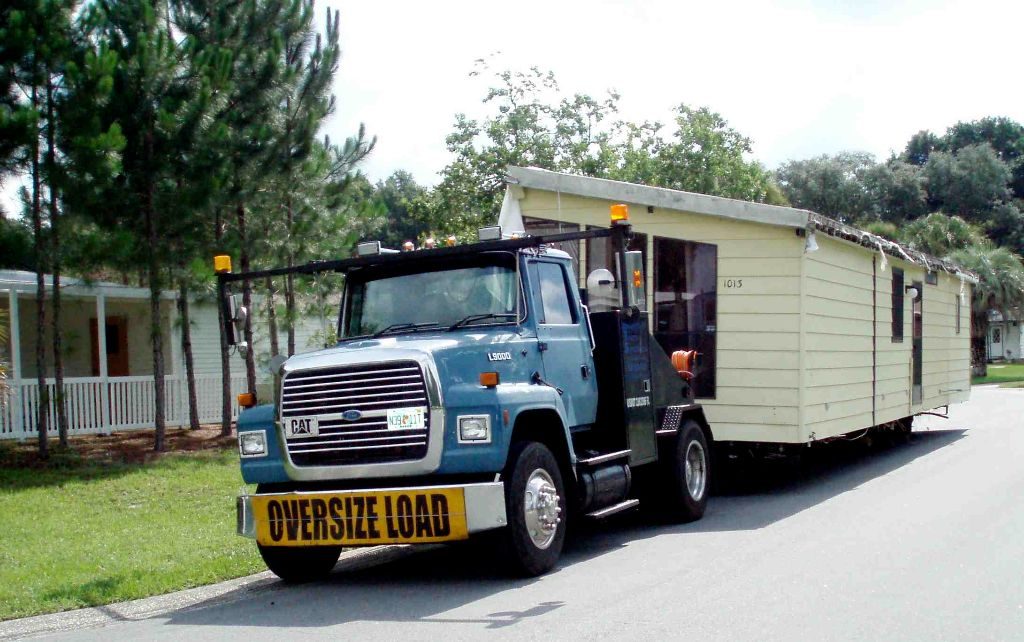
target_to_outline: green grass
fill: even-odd
[[[988,373],[986,377],[978,377],[972,378],[971,385],[990,383],[1000,383],[1024,381],[1024,364],[992,364],[988,366]]]
[[[256,572],[264,568],[252,542],[235,535],[234,498],[243,486],[234,449],[167,456],[146,464],[97,464],[59,457],[46,468],[0,468],[0,620],[122,601],[203,585]]]

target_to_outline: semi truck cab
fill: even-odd
[[[481,229],[481,243],[393,253],[375,243],[361,243],[353,259],[241,274],[232,273],[226,256],[215,260],[229,341],[234,342],[248,312],[235,304],[229,288],[236,282],[293,273],[340,272],[345,275],[336,346],[275,363],[274,402],[257,405],[250,395],[237,423],[242,475],[257,491],[237,498],[238,532],[254,539],[269,569],[287,581],[306,581],[330,573],[343,547],[453,541],[493,530],[497,556],[519,575],[539,575],[557,564],[570,520],[602,518],[647,502],[675,520],[696,520],[704,513],[709,489],[712,434],[686,383],[688,355],[667,356],[651,336],[644,307],[642,262],[638,252],[620,252],[617,275],[598,275],[594,285],[615,297],[615,305],[587,309],[588,291],[577,288],[570,256],[552,246],[563,241],[617,237],[621,248],[630,233],[626,206],[618,206],[618,220],[608,229],[533,237],[504,238],[499,228]]]

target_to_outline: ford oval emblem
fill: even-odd
[[[354,409],[350,409],[343,412],[341,417],[346,421],[352,422],[358,420],[362,418],[362,412]]]

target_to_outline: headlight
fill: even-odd
[[[256,457],[266,455],[266,431],[247,431],[238,434],[240,457]]]
[[[490,415],[458,416],[459,442],[490,442],[491,438],[490,431]]]

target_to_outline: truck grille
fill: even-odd
[[[290,437],[285,441],[292,461],[297,467],[391,462],[421,459],[426,455],[430,425],[429,404],[423,373],[416,361],[397,362],[343,366],[287,373],[282,384],[281,422],[293,417],[318,417],[319,435],[314,437]],[[388,430],[387,410],[423,408],[425,420],[424,428]]]

